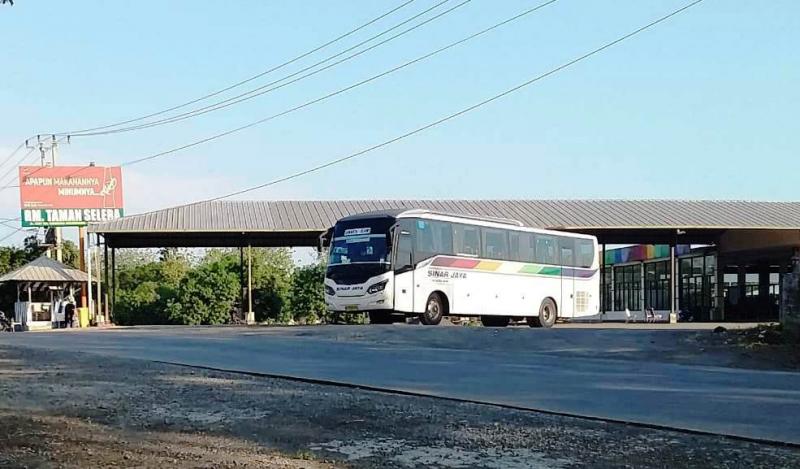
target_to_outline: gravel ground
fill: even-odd
[[[247,467],[324,468],[342,467],[435,468],[503,468],[638,467],[754,467],[775,468],[800,466],[800,450],[745,442],[724,438],[650,429],[469,404],[201,370],[133,360],[101,359],[93,355],[60,353],[0,346],[0,467]]]

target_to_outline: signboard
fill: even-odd
[[[21,166],[19,170],[21,213],[22,227],[83,226],[89,223],[112,220],[123,216],[122,180],[120,167],[75,166],[44,167],[40,166]]]

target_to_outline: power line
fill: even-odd
[[[434,56],[510,23],[558,1],[559,0],[550,0],[526,10],[514,16],[445,46],[427,54],[421,56],[361,81],[323,96],[256,121],[192,142],[151,155],[124,162],[120,166],[130,166],[158,158],[209,142],[256,126],[312,105],[351,90]]]
[[[16,229],[0,239],[0,243],[2,243],[16,234],[25,230],[29,228],[19,227],[21,228],[16,228]]]
[[[528,9],[514,16],[426,54],[346,87],[275,114],[247,124],[177,147],[151,155],[124,162],[120,166],[131,166],[146,161],[158,158],[230,135],[264,123],[274,119],[307,107],[351,90],[434,56],[521,18],[549,5],[559,0],[549,0],[543,3]]]
[[[409,5],[417,0],[408,0],[403,3],[389,10],[361,25],[325,43],[271,68],[221,89],[172,107],[156,112],[135,118],[101,126],[68,132],[60,132],[56,135],[74,134],[95,131],[132,123],[167,113],[196,103],[229,91],[294,63],[312,54],[346,38],[392,14]]]
[[[215,135],[155,154],[121,163],[121,166],[129,166],[164,156],[239,132],[312,105],[348,91],[395,72],[436,55],[512,22],[555,2],[559,0],[550,0],[528,9],[516,15],[447,45],[429,53],[344,88],[273,115],[245,125]],[[80,168],[65,176],[70,177],[79,173],[84,168]],[[17,185],[0,186],[1,190],[17,187]],[[37,169],[31,175],[36,173]]]
[[[25,142],[23,141],[7,156],[4,158],[2,162],[0,162],[0,168],[4,165],[25,146]]]
[[[18,168],[21,163],[38,148],[36,147],[31,147],[28,152],[24,155],[8,170],[0,177],[0,180],[4,180],[6,181],[0,185],[0,191],[12,188],[20,187],[18,185],[8,185],[14,178],[13,174],[9,180],[5,180],[8,175]],[[60,143],[65,140],[69,140],[69,136],[64,136],[52,140],[51,145]],[[41,166],[30,173],[28,176],[35,174],[43,168],[48,166]],[[38,156],[34,158],[35,160]]]
[[[451,120],[507,96],[587,59],[643,32],[679,14],[700,3],[705,0],[696,0],[639,28],[561,65],[502,92],[459,111],[400,135],[343,157],[261,184],[249,187],[219,196],[181,205],[177,207],[189,206],[223,199],[240,195],[284,182],[293,179],[333,166],[358,157],[412,136]]]
[[[348,61],[409,33],[471,2],[471,0],[466,0],[434,16],[373,45],[326,66],[300,76],[299,75],[356,49],[422,16],[450,1],[451,0],[443,0],[431,7],[351,47],[286,76],[240,94],[197,109],[154,121],[127,127],[96,132],[74,133],[70,135],[76,137],[97,136],[134,131],[177,122],[195,117],[240,103],[277,90],[310,77]],[[297,78],[276,86],[272,86],[294,77]]]

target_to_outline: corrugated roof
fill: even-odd
[[[0,283],[12,281],[23,282],[88,282],[88,276],[85,272],[66,265],[48,257],[42,256],[27,264],[15,270],[0,277]]]
[[[101,233],[168,232],[192,232],[225,233],[286,231],[324,231],[342,217],[367,211],[397,208],[419,208],[484,216],[515,219],[530,227],[564,229],[646,229],[669,228],[720,229],[800,229],[800,202],[713,201],[705,200],[362,200],[296,201],[215,201],[170,208],[91,225],[88,231]]]

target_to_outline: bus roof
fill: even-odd
[[[410,208],[403,208],[366,212],[345,217],[339,221],[352,221],[382,218],[393,218],[391,219],[420,217],[430,219],[437,219],[445,221],[458,222],[478,222],[485,225],[530,232],[549,233],[574,237],[589,238],[594,238],[593,236],[578,233],[527,227],[524,224],[517,220],[465,214],[444,212],[425,209]]]

